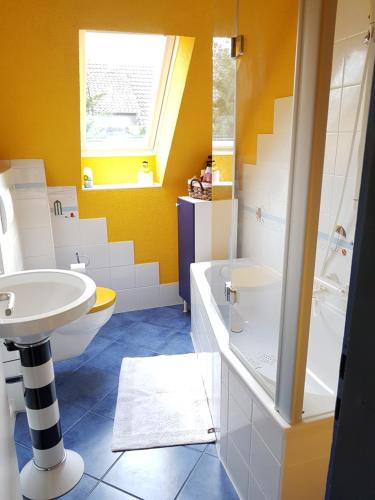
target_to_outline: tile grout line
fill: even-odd
[[[124,493],[131,495],[131,496],[140,500],[144,500],[142,498],[137,496],[134,494],[121,489],[112,484],[104,480],[105,477],[120,460],[125,455],[126,451],[122,451],[119,456],[113,463],[105,472],[101,477],[99,480],[102,483],[114,488],[115,489]]]
[[[199,458],[188,475],[178,491],[175,497],[174,496],[174,500],[178,500],[177,499],[181,493],[185,486],[187,484],[193,473],[202,459],[203,456],[205,452],[205,450],[202,452],[200,452],[201,454]],[[197,451],[199,450],[194,450]]]
[[[119,491],[139,500],[145,500],[141,497],[137,496],[133,493],[131,493],[125,490],[123,490],[116,486],[103,480],[99,481],[103,484],[107,486],[109,486],[118,491]]]

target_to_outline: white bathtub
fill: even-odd
[[[230,266],[224,261],[212,264],[204,271],[205,279],[209,284],[211,290],[212,306],[218,313],[226,328],[233,327],[228,339],[231,349],[270,395],[274,397],[276,386],[276,379],[282,282],[279,274],[271,270],[252,264],[248,259],[239,259]],[[342,313],[330,306],[328,302],[323,300],[313,311],[311,318],[307,366],[305,386],[304,415],[309,416],[333,412],[335,405],[339,366],[345,317]],[[231,315],[231,325],[229,321],[229,304],[225,301],[224,286],[227,280],[232,280],[233,287],[238,290],[237,303],[232,306]]]
[[[331,370],[331,355],[336,356],[336,350],[342,348],[336,333],[327,328],[332,319],[329,315],[336,314],[323,304],[320,314],[313,317],[312,339],[310,343],[304,417],[302,423],[292,426],[283,420],[275,409],[272,397],[276,376],[277,337],[275,327],[279,312],[281,291],[281,284],[278,276],[272,272],[265,277],[253,270],[248,273],[249,261],[239,260],[236,264],[239,269],[238,280],[258,277],[252,288],[247,281],[247,290],[239,295],[239,302],[236,306],[241,312],[235,329],[242,329],[242,333],[230,334],[227,328],[230,306],[224,301],[224,283],[227,278],[228,262],[224,261],[192,264],[191,271],[192,320],[192,338],[198,357],[218,440],[218,453],[240,497],[249,500],[301,500],[318,500],[324,498],[325,483],[330,450],[333,421],[332,411],[337,378],[337,365]],[[258,314],[265,305],[274,313],[267,315]],[[251,363],[251,358],[262,366],[256,370]],[[332,354],[325,349],[329,344]],[[261,359],[268,360],[263,367]],[[324,350],[320,345],[324,339]],[[275,363],[268,362],[274,358]]]

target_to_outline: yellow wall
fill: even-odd
[[[138,182],[138,171],[140,170],[143,161],[147,161],[149,168],[154,174],[154,182],[156,182],[156,160],[155,156],[116,156],[112,157],[83,157],[81,160],[82,173],[84,167],[92,168],[93,174],[94,184],[133,184]]]
[[[233,156],[231,153],[230,155],[214,154],[213,157],[216,163],[216,166],[220,172],[220,181],[232,181],[233,169]]]
[[[107,217],[109,241],[134,240],[136,262],[160,261],[161,283],[177,281],[177,226],[175,200],[177,195],[186,193],[186,179],[199,171],[211,149],[211,29],[212,19],[211,2],[200,1],[162,0],[158,2],[151,0],[108,0],[104,2],[97,0],[2,0],[0,4],[0,38],[2,75],[0,82],[0,158],[41,158],[45,160],[48,185],[77,185],[80,217]],[[79,29],[132,31],[196,37],[193,54],[168,159],[162,188],[81,192],[79,64]],[[239,63],[245,68],[239,76],[239,93],[241,106],[237,131],[241,139],[239,158],[248,162],[254,162],[256,151],[256,133],[272,132],[273,100],[292,93],[297,0],[270,0],[266,2],[241,0],[240,30],[246,37],[246,55]],[[223,8],[219,17],[221,35],[233,35],[234,3],[217,1]],[[226,17],[228,7],[231,14]]]
[[[176,0],[140,0],[136,1],[128,0],[32,0],[2,0],[0,7],[1,30],[0,35],[2,77],[0,83],[0,158],[41,158],[45,160],[48,185],[77,185],[80,217],[107,217],[109,241],[135,240],[135,262],[160,261],[161,283],[177,281],[177,223],[175,202],[178,195],[186,194],[186,179],[199,170],[211,148],[211,18],[210,3],[194,0],[188,2]],[[167,165],[162,188],[81,192],[79,64],[79,29],[127,31],[191,36],[195,38],[194,49]]]
[[[236,126],[237,142],[237,152],[236,164],[240,166],[243,162],[252,164],[256,162],[256,148],[257,134],[272,133],[273,125],[274,99],[282,97],[291,96],[293,92],[294,66],[297,26],[298,0],[269,0],[265,2],[250,2],[246,0],[240,0],[240,15],[239,32],[245,36],[245,53],[237,62],[237,122]]]

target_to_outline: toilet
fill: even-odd
[[[116,292],[111,289],[100,287],[96,287],[96,302],[90,311],[84,316],[54,331],[50,338],[53,357],[54,361],[60,361],[78,356],[83,353],[103,325],[108,322],[114,312],[116,297]]]

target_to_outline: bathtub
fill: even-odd
[[[230,265],[224,261],[209,265],[203,272],[211,290],[212,307],[218,312],[226,328],[232,328],[229,340],[230,348],[269,394],[274,397],[276,388],[276,378],[282,284],[281,275],[272,270],[259,266],[246,259],[239,259]],[[305,386],[304,415],[314,415],[333,412],[335,406],[340,357],[342,346],[342,336],[346,316],[323,299],[313,308],[310,325],[309,345]],[[237,291],[237,302],[231,307],[231,323],[229,327],[229,306],[224,297],[224,285],[229,279]]]
[[[276,327],[279,320],[281,297],[281,277],[272,271],[262,269],[245,259],[239,259],[234,263],[235,271],[230,274],[236,282],[233,286],[239,290],[238,301],[232,308],[234,333],[228,331],[230,308],[224,297],[224,284],[229,278],[230,267],[228,261],[220,261],[192,264],[191,269],[191,287],[192,339],[199,362],[216,433],[218,454],[241,499],[254,500],[316,500],[324,497],[325,485],[333,428],[333,418],[332,411],[335,399],[338,366],[331,361],[339,358],[341,347],[340,332],[344,319],[339,313],[322,303],[312,316],[305,390],[304,415],[302,422],[292,426],[285,421],[274,408],[273,394],[275,390],[278,331]],[[270,314],[259,314],[266,305]],[[337,325],[334,330],[328,325]]]

